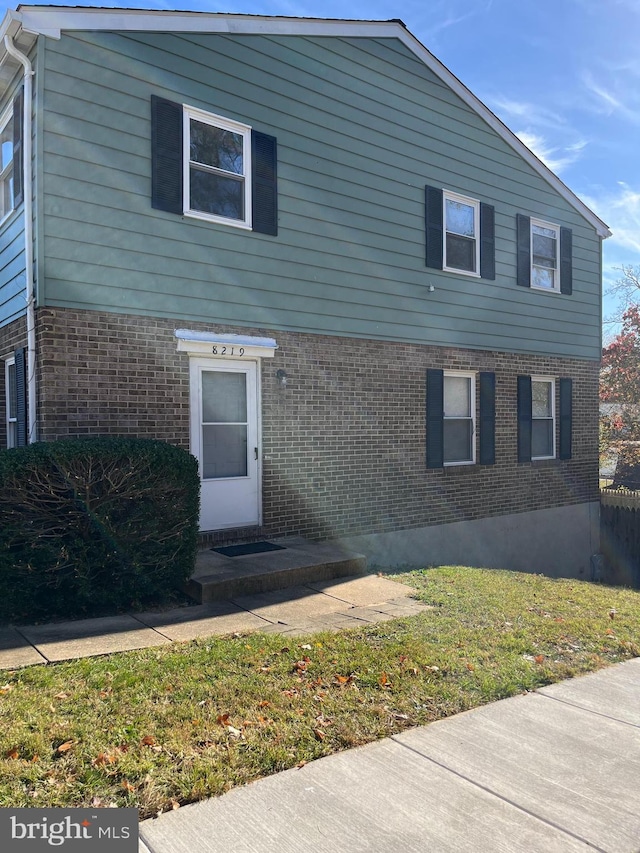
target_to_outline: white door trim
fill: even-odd
[[[255,391],[249,408],[254,407],[253,416],[255,443],[248,444],[248,465],[255,474],[255,501],[256,512],[249,520],[212,526],[204,520],[208,511],[204,504],[207,496],[207,484],[214,482],[202,480],[201,521],[201,530],[226,529],[247,526],[261,525],[263,516],[262,497],[262,422],[261,399],[261,359],[273,357],[277,346],[275,339],[233,335],[225,335],[187,330],[175,330],[179,351],[189,354],[190,447],[193,454],[201,462],[202,420],[201,375],[203,370],[239,371],[253,377]],[[253,458],[253,446],[257,447],[257,459]],[[234,482],[231,477],[226,483]]]

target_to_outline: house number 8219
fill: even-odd
[[[229,355],[231,356],[236,355],[243,356],[245,352],[245,348],[243,347],[236,348],[235,346],[224,346],[214,345],[211,352],[215,355]]]

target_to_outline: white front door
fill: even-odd
[[[259,391],[257,362],[192,358],[190,362],[191,400],[191,452],[198,458],[201,482],[200,530],[211,530],[256,525],[260,523],[259,409],[258,399]]]

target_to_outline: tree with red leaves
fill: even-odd
[[[622,317],[622,329],[609,345],[603,349],[600,382],[600,402],[608,405],[602,407],[600,419],[600,443],[601,459],[622,454],[626,463],[631,466],[640,465],[640,306],[628,303]]]

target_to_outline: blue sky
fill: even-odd
[[[87,0],[80,5],[113,6],[336,18],[402,19],[412,33],[495,113],[609,225],[614,235],[604,243],[604,284],[621,276],[615,268],[625,264],[640,265],[640,0],[423,0],[368,0],[352,0],[350,7],[336,0],[241,0],[170,2],[93,3]],[[612,313],[615,303],[605,297],[604,317]]]

